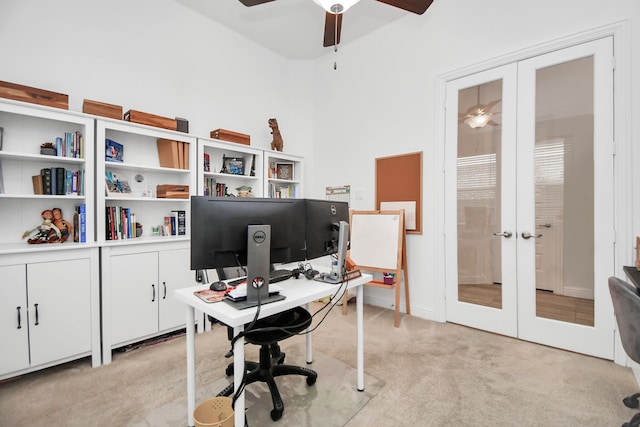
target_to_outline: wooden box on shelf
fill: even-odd
[[[68,110],[68,95],[60,93],[45,90],[3,81],[0,81],[0,97],[14,100],[48,106]]]
[[[240,133],[228,130],[222,129],[218,129],[210,131],[210,137],[216,139],[237,143],[245,145],[250,145],[250,135]]]
[[[121,120],[123,116],[123,107],[118,105],[111,104],[85,99],[84,98],[83,105],[83,113],[99,116],[115,119]]]
[[[127,121],[151,126],[163,128],[171,130],[177,130],[177,123],[176,119],[164,117],[156,115],[135,110],[128,110],[124,115],[124,120]]]
[[[156,192],[157,198],[174,198],[187,199],[190,197],[188,185],[168,184],[164,184],[162,185],[157,185]]]

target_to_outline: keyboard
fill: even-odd
[[[291,270],[283,269],[278,269],[270,272],[270,277],[269,282],[272,283],[278,283],[278,282],[286,280],[292,277],[292,272]]]

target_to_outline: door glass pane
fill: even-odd
[[[593,326],[594,294],[593,256],[594,168],[593,149],[594,145],[593,78],[593,57],[584,58],[537,70],[536,75],[536,120],[534,162],[535,166],[536,286],[536,316]]]
[[[501,274],[501,238],[492,234],[500,230],[500,174],[501,118],[502,80],[496,80],[459,91],[458,98],[459,113],[457,159],[457,227],[458,249],[458,300],[465,302],[497,308],[502,308]]]

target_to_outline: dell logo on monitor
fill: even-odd
[[[335,205],[331,205],[330,207],[332,216],[337,214],[337,210]]]
[[[263,231],[259,230],[254,233],[252,237],[254,242],[257,244],[263,244],[266,238],[266,234]]]

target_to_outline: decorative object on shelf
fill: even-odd
[[[238,192],[238,197],[251,197],[254,195],[250,192],[252,192],[252,187],[246,186],[240,186],[242,187],[237,187],[236,189]]]
[[[68,110],[68,95],[36,88],[12,83],[3,81],[0,81],[0,97],[19,101],[42,105]]]
[[[61,231],[53,222],[54,216],[52,210],[48,209],[41,212],[41,216],[43,220],[39,225],[32,229],[24,232],[22,236],[23,239],[29,236],[27,243],[31,244],[54,243],[63,243]],[[30,237],[29,237],[34,231],[38,232]]]
[[[279,131],[278,123],[276,118],[271,118],[267,121],[271,130],[273,137],[271,144],[271,149],[277,151],[283,151],[283,141],[280,130]]]
[[[189,122],[188,120],[184,118],[176,117],[177,127],[177,131],[185,133],[189,133]]]
[[[109,162],[114,162],[123,163],[123,145],[117,142],[110,139],[105,139],[105,160]]]
[[[276,163],[276,178],[284,180],[293,180],[294,174],[294,163]]]
[[[60,230],[60,239],[61,243],[66,241],[69,237],[73,235],[73,225],[68,221],[63,218],[62,210],[59,208],[52,208],[53,220],[53,225]]]
[[[252,159],[252,163],[250,172],[250,176],[254,177],[255,176],[255,172],[256,156],[257,155],[253,154]]]
[[[45,155],[56,156],[57,153],[55,145],[51,142],[46,142],[40,145],[40,153],[41,155]]]
[[[206,172],[210,172],[210,156],[208,153],[204,153],[203,158],[203,171]]]
[[[174,119],[160,116],[135,110],[128,110],[124,115],[124,120],[129,122],[141,124],[173,130],[177,130],[177,121]]]
[[[223,167],[220,173],[226,173],[236,175],[244,175],[244,159],[237,157],[229,157],[223,156]]]
[[[189,143],[179,141],[160,138],[161,139],[157,139],[157,147],[159,159],[159,163],[161,167],[164,167],[180,169],[188,169],[189,149]]]
[[[126,195],[130,196],[132,192],[129,182],[125,180],[121,180],[113,173],[109,171],[105,171],[105,195],[109,196],[116,195]]]
[[[171,184],[164,184],[162,185],[157,185],[156,192],[157,198],[170,198],[189,199],[189,185]]]
[[[32,176],[32,181],[34,194],[40,194],[40,195],[44,194],[43,177],[42,175],[34,175],[36,176]]]
[[[83,113],[115,119],[122,120],[123,114],[123,107],[118,105],[111,104],[85,99],[84,98],[83,105]]]
[[[216,139],[237,143],[245,145],[250,145],[250,135],[240,133],[224,129],[217,129],[210,132],[210,137]]]

